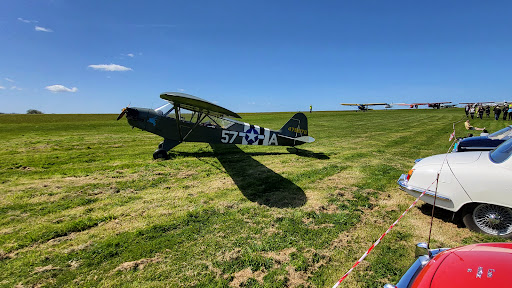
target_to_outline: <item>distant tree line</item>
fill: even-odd
[[[27,114],[44,114],[44,113],[38,110],[34,109],[29,109],[28,111],[27,109]]]
[[[35,109],[31,109],[27,110],[26,114],[44,114],[43,112]],[[1,114],[7,114],[7,113],[1,112],[0,113]],[[10,114],[18,114],[16,113],[9,113]]]

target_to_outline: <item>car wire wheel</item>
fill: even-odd
[[[512,233],[512,209],[495,205],[489,204],[480,204],[474,208],[472,217],[475,224],[480,229],[485,233],[492,235],[506,235]]]

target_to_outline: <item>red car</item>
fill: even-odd
[[[420,243],[417,247],[416,254],[426,254],[418,257],[418,258],[400,280],[397,285],[386,284],[384,288],[454,288],[491,287],[495,288],[504,287],[512,287],[512,243],[496,243],[474,244],[451,249],[446,248],[430,250],[426,248],[426,243]]]

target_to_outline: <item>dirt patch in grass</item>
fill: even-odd
[[[188,171],[182,171],[177,174],[176,177],[182,179],[190,178],[191,177],[198,174],[198,173],[194,171],[190,171],[190,170]]]
[[[0,251],[0,260],[7,259],[13,259],[17,256],[15,256],[15,252],[11,253],[5,253],[5,251],[1,250]]]
[[[158,254],[156,257],[150,258],[142,259],[134,261],[128,262],[123,263],[116,268],[112,271],[114,273],[120,271],[122,272],[134,270],[143,270],[145,266],[151,263],[156,263],[162,261],[162,260]]]
[[[55,245],[64,241],[68,241],[74,239],[76,234],[77,233],[70,233],[72,234],[68,235],[52,239],[48,241],[48,244],[51,245]]]
[[[309,273],[304,272],[300,271],[296,271],[294,267],[292,266],[287,266],[286,269],[289,281],[288,283],[288,287],[303,287],[307,286],[307,280],[309,277]]]
[[[85,249],[89,247],[93,244],[93,241],[88,241],[88,242],[78,245],[74,247],[71,247],[65,250],[64,252],[67,254],[72,253]]]
[[[230,287],[239,287],[249,279],[253,279],[257,280],[260,284],[263,284],[263,278],[266,274],[266,271],[260,271],[252,272],[251,268],[247,268],[236,273],[235,272],[233,276],[234,278],[229,284]]]
[[[231,261],[236,259],[240,257],[242,251],[240,248],[236,248],[233,250],[228,252],[221,255],[218,260],[221,261]]]
[[[291,253],[296,252],[296,249],[292,247],[293,248],[288,248],[280,251],[276,253],[277,252],[273,252],[263,253],[263,256],[274,259],[275,263],[279,265],[284,263],[289,262]]]
[[[33,274],[35,274],[49,271],[56,270],[60,270],[63,268],[52,266],[54,265],[47,265],[49,266],[40,267],[36,267],[32,273]]]

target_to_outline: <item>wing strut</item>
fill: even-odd
[[[203,117],[202,115],[203,114],[199,112],[197,116],[197,120],[193,127],[190,130],[185,136],[182,140],[184,141],[194,129],[198,126],[200,122],[204,120],[206,118],[207,114],[206,113]]]
[[[181,119],[180,118],[180,114],[179,110],[180,110],[178,105],[175,105],[175,113],[177,126],[180,139],[180,142],[183,142],[183,139],[180,124]]]

